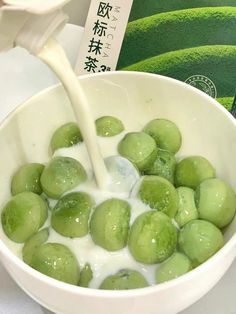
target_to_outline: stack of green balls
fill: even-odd
[[[71,157],[53,157],[46,165],[35,163],[28,163],[16,170],[11,181],[11,198],[3,208],[1,217],[3,229],[8,238],[17,243],[24,243],[22,254],[24,262],[44,274],[61,281],[88,288],[92,280],[95,267],[88,262],[81,268],[73,251],[61,243],[53,243],[49,241],[51,227],[63,237],[76,238],[91,237],[94,244],[109,252],[115,252],[127,247],[134,260],[139,264],[156,265],[155,283],[160,283],[179,277],[206,261],[224,245],[224,241],[221,229],[226,227],[233,219],[236,209],[236,197],[231,187],[221,179],[216,178],[215,169],[207,159],[201,156],[190,156],[179,161],[175,154],[181,149],[182,137],[176,124],[166,119],[156,119],[149,122],[142,130],[126,133],[122,121],[112,116],[99,117],[95,122],[98,137],[114,137],[121,133],[125,133],[117,148],[119,154],[131,161],[140,173],[140,178],[130,195],[130,199],[111,197],[98,204],[94,195],[73,190],[88,180],[86,171],[81,163]],[[147,279],[135,269],[121,269],[103,280],[99,289],[122,290],[143,288],[149,285]],[[62,126],[55,131],[50,142],[51,151],[74,145],[80,145],[83,140],[77,123],[71,122]],[[146,207],[146,211],[131,220],[134,211],[132,198],[139,199]],[[48,219],[48,208],[53,198],[54,204]]]
[[[231,187],[223,181],[215,177],[215,169],[207,159],[201,156],[191,156],[178,161],[175,155],[181,147],[182,137],[178,127],[171,121],[164,119],[154,119],[147,124],[140,133],[127,133],[119,144],[118,149],[119,153],[133,162],[143,176],[141,177],[136,195],[141,201],[150,207],[150,211],[138,217],[132,225],[129,238],[129,248],[132,255],[137,261],[147,264],[161,263],[156,272],[156,282],[159,283],[176,278],[204,262],[217,252],[224,244],[221,228],[227,226],[233,219],[236,209],[236,197]],[[179,227],[175,229],[172,218]]]

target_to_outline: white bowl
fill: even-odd
[[[183,135],[183,144],[179,155],[202,155],[209,159],[217,169],[217,175],[228,182],[235,190],[236,184],[236,120],[220,105],[214,100],[197,89],[176,80],[156,75],[134,72],[113,72],[82,77],[81,80],[87,93],[95,118],[103,114],[112,115],[119,117],[121,111],[125,111],[124,125],[128,125],[130,119],[137,122],[133,123],[138,130],[150,120],[157,117],[170,119],[178,125]],[[7,270],[20,287],[34,299],[47,308],[57,313],[64,314],[144,314],[172,314],[177,313],[195,302],[210,290],[224,274],[233,261],[236,255],[236,218],[224,233],[226,244],[222,249],[205,263],[182,277],[166,283],[147,288],[125,291],[106,291],[82,288],[66,284],[45,276],[26,265],[10,250],[11,244],[0,227],[0,259]],[[10,178],[13,172],[21,165],[26,162],[44,162],[50,159],[48,147],[53,130],[62,124],[75,119],[67,97],[61,85],[48,89],[30,99],[23,105],[13,112],[0,126],[0,204],[4,204],[10,197]]]

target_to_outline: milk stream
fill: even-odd
[[[108,183],[109,177],[97,141],[96,130],[94,122],[86,96],[80,82],[72,69],[70,64],[62,47],[54,39],[50,39],[37,56],[49,66],[57,76],[62,83],[67,93],[69,98],[83,137],[93,168],[97,184],[100,189],[105,189]]]

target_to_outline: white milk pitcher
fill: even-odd
[[[71,0],[0,0],[0,52],[8,50],[16,46],[20,46],[26,48],[30,53],[36,54],[44,45],[50,37],[57,34],[65,25],[68,20],[68,16],[64,13],[62,9],[65,4]]]

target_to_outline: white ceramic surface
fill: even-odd
[[[236,187],[236,171],[235,167],[236,149],[236,122],[231,115],[211,98],[199,91],[178,81],[150,74],[124,73],[119,72],[87,77],[83,78],[82,82],[88,93],[89,98],[95,118],[101,109],[107,114],[119,115],[119,110],[124,110],[128,113],[124,124],[128,123],[130,116],[134,118],[141,112],[140,126],[147,121],[155,117],[164,117],[174,121],[179,125],[184,137],[183,146],[180,155],[200,154],[209,159],[215,166],[219,177],[227,180],[232,186]],[[182,277],[173,281],[153,287],[123,292],[100,291],[75,287],[59,282],[40,274],[29,267],[12,254],[4,243],[0,240],[0,257],[6,268],[17,283],[33,298],[46,307],[58,313],[65,314],[73,314],[77,313],[86,314],[121,314],[172,314],[177,313],[196,301],[215,285],[232,263],[236,254],[236,218],[225,234],[227,244],[217,254],[204,264]],[[9,196],[9,189],[8,185],[10,174],[24,161],[35,161],[42,162],[48,159],[48,142],[51,134],[55,127],[72,119],[73,115],[68,105],[68,100],[62,88],[56,86],[34,97],[7,119],[0,128],[0,184],[2,188],[0,194],[0,203],[5,202]]]

